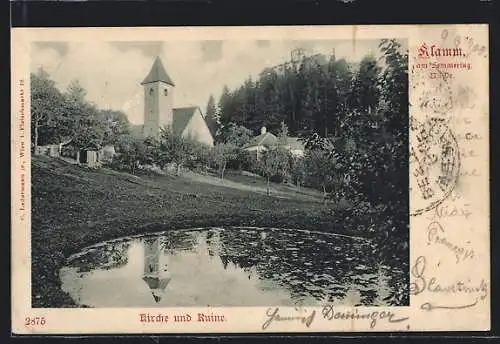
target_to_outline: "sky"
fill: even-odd
[[[337,59],[344,58],[351,62],[358,62],[367,54],[371,53],[378,57],[380,53],[378,47],[379,40],[326,40],[292,41],[245,40],[228,41],[213,40],[209,41],[193,41],[89,42],[69,42],[47,41],[33,43],[31,51],[31,70],[35,71],[42,67],[48,72],[61,91],[73,80],[77,79],[88,92],[87,99],[95,103],[101,108],[125,111],[131,123],[138,124],[143,123],[143,90],[140,83],[148,73],[156,56],[160,57],[168,74],[176,85],[174,92],[174,107],[197,105],[204,111],[210,94],[218,99],[225,84],[231,89],[240,86],[249,75],[255,80],[257,76],[264,68],[271,67],[289,60],[291,51],[296,48],[304,48],[313,53],[322,53],[330,55],[334,48]]]

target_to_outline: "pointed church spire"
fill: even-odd
[[[146,78],[142,81],[141,85],[160,81],[170,85],[175,87],[175,85],[167,73],[165,69],[159,56],[157,56],[149,73]]]
[[[154,297],[156,303],[159,303],[161,300],[161,296],[158,296],[153,293],[153,297]]]
[[[144,276],[143,279],[147,284],[156,303],[160,302],[167,286],[171,280],[171,278],[169,277],[165,277],[153,276],[155,277],[148,276]]]

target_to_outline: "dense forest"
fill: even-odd
[[[207,121],[217,141],[222,143],[233,140],[236,132],[238,137],[257,135],[263,125],[270,131],[278,134],[283,131],[283,123],[287,129],[287,135],[301,137],[309,151],[308,175],[316,169],[317,188],[325,187],[339,196],[346,189],[337,184],[348,179],[349,188],[361,193],[373,202],[389,202],[398,204],[407,189],[408,175],[407,161],[408,95],[407,53],[396,40],[381,40],[379,46],[382,58],[377,59],[372,55],[367,55],[357,64],[350,64],[344,59],[319,55],[293,60],[276,68],[265,69],[255,81],[249,78],[238,88],[230,90],[225,86],[217,105],[213,97],[209,99],[206,111]],[[330,180],[323,183],[319,179]]]
[[[257,135],[261,126],[265,126],[272,132],[278,131],[282,121],[288,126],[290,135],[304,137],[316,133],[323,137],[342,137],[342,124],[347,114],[353,110],[366,114],[378,111],[382,102],[397,103],[399,108],[393,110],[405,109],[407,102],[407,57],[405,52],[401,51],[401,47],[395,40],[382,40],[380,46],[383,55],[383,59],[377,59],[372,55],[367,55],[358,63],[350,63],[343,59],[338,59],[334,56],[315,55],[292,60],[274,68],[268,68],[262,71],[255,81],[250,77],[238,88],[230,90],[225,85],[218,103],[210,96],[206,110],[207,118],[214,133],[232,123],[244,126]]]

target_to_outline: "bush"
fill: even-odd
[[[252,158],[249,152],[241,148],[235,146],[234,153],[231,157],[231,158],[228,162],[228,168],[236,170],[249,170],[252,159]]]
[[[267,189],[267,193],[270,194],[269,182],[273,180],[280,181],[280,182],[287,179],[289,175],[290,171],[290,152],[280,147],[273,147],[264,152],[261,158],[257,162],[257,169],[261,175],[267,179],[268,185]]]
[[[259,170],[258,161],[254,155],[250,154],[251,153],[247,151],[246,150],[243,158],[242,165],[241,169],[247,171],[251,172],[255,174],[259,174]]]
[[[189,157],[184,165],[187,168],[193,170],[202,171],[206,170],[210,163],[212,151],[212,148],[197,142],[192,142],[192,147],[189,149],[190,151]]]

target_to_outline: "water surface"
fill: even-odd
[[[66,266],[60,270],[62,289],[67,292],[79,306],[100,307],[244,306],[293,305],[321,305],[325,302],[332,302],[341,305],[390,305],[391,281],[405,272],[392,270],[376,261],[373,254],[373,245],[368,241],[324,233],[294,230],[246,228],[210,228],[166,232],[148,236],[122,238],[92,246],[69,258]]]

